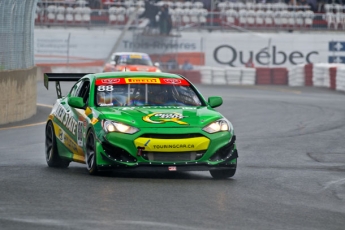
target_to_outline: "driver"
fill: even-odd
[[[169,92],[167,88],[161,85],[148,85],[148,104],[159,105],[164,105],[168,103],[169,97]]]

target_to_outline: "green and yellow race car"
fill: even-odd
[[[210,171],[213,178],[226,178],[234,176],[236,171],[238,154],[235,142],[236,138],[232,124],[221,114],[214,109],[222,104],[222,98],[215,96],[209,97],[207,101],[203,97],[189,80],[182,76],[174,74],[162,73],[128,72],[110,72],[108,73],[82,74],[69,74],[49,73],[45,74],[45,85],[48,90],[48,81],[55,81],[58,98],[48,118],[45,130],[45,153],[48,166],[53,167],[68,167],[71,161],[85,163],[89,173],[93,175],[102,171],[113,170],[190,171]],[[60,81],[77,81],[66,96],[61,95]]]

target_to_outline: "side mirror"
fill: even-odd
[[[154,66],[159,67],[160,67],[160,65],[157,61],[156,63],[155,61]]]
[[[85,109],[84,106],[85,108],[85,104],[82,97],[72,97],[68,98],[68,105],[72,107],[81,109]]]
[[[221,97],[217,96],[213,96],[208,98],[208,103],[210,106],[210,107],[214,108],[219,106],[222,105],[223,101]]]

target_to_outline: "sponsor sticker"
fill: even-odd
[[[64,138],[65,134],[63,130],[63,128],[62,130],[59,126],[58,137],[61,142],[64,142]]]
[[[96,86],[100,86],[102,87],[97,90],[100,91],[108,91],[110,90],[106,90],[108,85],[123,84],[157,84],[174,85],[178,85],[189,86],[190,85],[188,81],[184,79],[170,78],[162,78],[138,77],[136,78],[132,77],[130,78],[115,78],[97,79],[96,82]]]
[[[60,104],[59,104],[57,109],[54,112],[55,118],[61,122],[74,136],[76,134],[77,124],[77,120],[76,120],[71,112],[67,112],[65,108]]]
[[[153,149],[158,149],[156,150],[163,149],[181,149],[179,148],[188,149],[193,149],[195,148],[194,144],[154,144],[152,145]]]
[[[164,82],[170,84],[181,84],[181,80],[179,79],[163,79]]]
[[[99,106],[102,107],[113,106],[113,103],[100,103]]]
[[[133,54],[129,56],[131,57],[129,58],[138,59],[142,59],[142,55],[138,54]]]
[[[77,134],[77,143],[79,146],[83,146],[83,121],[78,121]]]
[[[92,118],[91,120],[91,124],[94,125],[98,122],[98,119],[96,118]]]
[[[145,151],[150,152],[171,152],[175,153],[177,152],[196,151],[200,151],[205,150],[208,148],[210,141],[208,138],[204,137],[189,138],[179,139],[166,139],[146,138],[140,137],[136,139],[135,138],[134,143],[136,147],[145,148]]]
[[[161,113],[157,112],[159,113],[154,113],[147,115],[143,117],[143,120],[150,123],[160,124],[168,122],[174,122],[183,125],[188,125],[188,123],[180,120],[186,117],[179,113]]]
[[[133,83],[140,84],[160,84],[160,79],[158,78],[125,78],[125,82],[129,84],[135,84]]]
[[[103,84],[115,84],[120,82],[120,79],[115,78],[111,78],[109,79],[100,79]]]

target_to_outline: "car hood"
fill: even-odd
[[[97,110],[102,114],[102,118],[116,121],[128,124],[132,126],[144,128],[148,127],[156,128],[163,127],[203,127],[208,124],[215,120],[219,119],[223,117],[220,113],[212,109],[205,106],[195,107],[166,106],[165,106],[143,106],[139,107],[98,107]]]
[[[125,71],[136,72],[155,72],[160,69],[159,68],[155,66],[139,65],[119,65],[115,66],[109,63],[106,63],[103,69],[104,72],[118,71],[122,71],[125,69],[127,70]]]
[[[125,68],[126,68],[127,72],[128,70],[130,71],[134,71],[151,72],[155,72],[157,69],[158,68],[154,66],[138,65],[120,65],[115,68],[120,68],[121,70]]]

